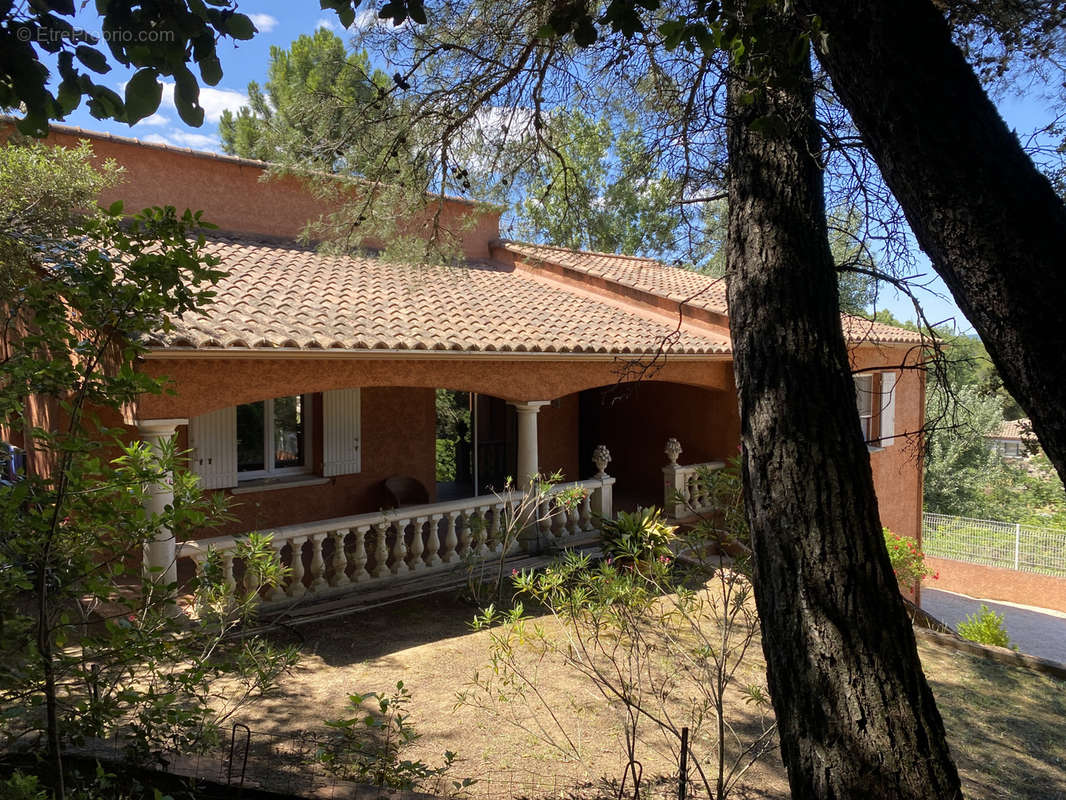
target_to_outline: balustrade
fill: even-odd
[[[685,465],[678,464],[677,460],[683,450],[677,439],[669,438],[664,449],[669,462],[663,469],[664,479],[664,509],[668,517],[681,519],[713,510],[712,501],[705,476],[710,472],[725,467],[724,462],[716,461]]]
[[[434,570],[455,569],[467,560],[495,557],[517,551],[527,539],[516,534],[517,519],[523,512],[540,533],[541,544],[548,542],[562,546],[597,535],[599,516],[612,516],[611,493],[615,478],[602,474],[589,480],[552,486],[534,516],[522,503],[525,496],[522,492],[477,497],[288,526],[271,531],[271,545],[290,572],[283,585],[262,591],[262,602],[271,605],[355,590],[369,584],[408,578]],[[231,589],[246,578],[237,553],[238,540],[228,536],[181,543],[178,556],[192,559],[199,574],[211,549],[219,553],[223,580]]]

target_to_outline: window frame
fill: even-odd
[[[313,475],[314,462],[313,451],[313,394],[299,394],[268,398],[256,402],[264,402],[263,418],[264,450],[264,459],[265,469],[257,470],[241,470],[238,462],[237,469],[238,486],[242,483],[253,481],[290,476]],[[291,467],[274,468],[274,400],[288,397],[299,397],[303,419],[304,464]],[[252,405],[253,403],[236,405],[237,410],[242,405]]]
[[[852,375],[856,393],[856,407],[865,443],[872,448],[878,448],[882,446],[881,433],[882,429],[881,416],[884,410],[882,376],[880,372],[866,372]],[[869,414],[863,414],[859,399],[864,392],[869,398]],[[869,390],[860,388],[860,379],[865,379],[869,381]]]

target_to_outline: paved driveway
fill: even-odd
[[[1060,612],[987,600],[976,599],[965,595],[922,587],[922,608],[953,628],[978,611],[982,603],[1004,618],[1004,625],[1012,642],[1023,652],[1062,663],[1066,663],[1066,615]]]

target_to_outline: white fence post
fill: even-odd
[[[1019,563],[1020,545],[1020,523],[1016,523],[1015,526],[1014,560],[1014,568],[1016,571],[1020,569]]]

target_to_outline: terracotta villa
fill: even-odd
[[[465,265],[433,268],[368,257],[326,257],[295,241],[304,223],[325,209],[293,179],[262,181],[265,163],[153,144],[56,125],[49,141],[58,146],[89,139],[99,160],[113,159],[125,167],[125,180],[100,201],[124,200],[127,210],[160,204],[200,210],[220,228],[208,246],[227,272],[210,307],[174,320],[173,331],[152,337],[141,370],[171,379],[175,393],[144,397],[128,421],[131,435],[153,442],[176,434],[204,488],[233,495],[235,522],[192,543],[178,543],[164,531],[145,557],[169,571],[191,569],[209,545],[223,552],[230,571],[235,538],[251,530],[268,531],[293,575],[269,602],[319,597],[454,567],[466,552],[488,554],[496,547],[503,481],[558,470],[587,490],[583,505],[544,524],[540,544],[594,538],[598,515],[655,503],[676,516],[675,488],[702,504],[694,474],[700,465],[717,466],[738,452],[739,424],[724,282],[650,260],[501,240],[498,213],[455,198],[446,201],[445,220],[480,215],[462,234]],[[921,371],[898,368],[917,359],[917,333],[844,317],[883,523],[899,534],[920,537],[921,467],[906,441],[923,427],[924,381]],[[459,452],[455,481],[436,483],[437,389],[452,390],[471,411],[469,446]],[[151,501],[161,506],[173,499],[163,482]]]

